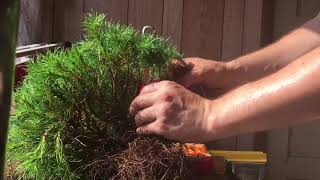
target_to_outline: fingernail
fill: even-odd
[[[136,131],[136,133],[141,134],[142,132],[141,133],[141,128],[137,128]]]

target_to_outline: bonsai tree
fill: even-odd
[[[83,28],[85,35],[83,40],[75,44],[69,49],[60,49],[41,55],[28,64],[28,73],[22,85],[15,91],[16,107],[16,112],[11,118],[8,149],[8,164],[14,167],[14,175],[21,179],[106,179],[110,178],[119,179],[172,179],[182,177],[185,173],[184,157],[180,144],[164,140],[158,137],[150,136],[139,136],[135,134],[135,123],[128,111],[129,105],[143,84],[154,79],[171,79],[169,67],[171,59],[177,58],[181,56],[167,40],[152,34],[142,34],[136,31],[131,27],[106,22],[105,15],[92,13],[84,17]]]

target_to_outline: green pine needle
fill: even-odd
[[[171,59],[182,56],[164,39],[151,34],[142,35],[131,27],[108,23],[104,15],[92,13],[84,16],[83,29],[86,35],[84,39],[66,51],[61,49],[41,55],[28,64],[28,74],[21,87],[18,88],[15,94],[16,104],[16,112],[11,119],[8,149],[8,160],[20,163],[15,174],[22,179],[91,179],[82,169],[94,158],[119,151],[126,145],[121,143],[121,137],[128,132],[134,130],[135,126],[132,117],[128,117],[128,108],[131,102],[136,95],[142,79],[145,75],[145,69],[149,68],[150,78],[170,79],[168,68]]]

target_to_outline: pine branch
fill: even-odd
[[[149,69],[148,79],[169,79],[168,72],[170,60],[182,56],[165,39],[149,34],[140,34],[131,27],[108,23],[104,15],[93,13],[85,16],[82,27],[86,34],[84,39],[66,51],[59,49],[40,56],[28,64],[28,74],[22,86],[18,88],[15,94],[16,104],[16,114],[12,116],[10,126],[8,152],[10,161],[19,162],[20,166],[17,171],[19,177],[23,179],[67,179],[90,178],[87,170],[82,168],[88,166],[94,159],[112,155],[127,148],[128,144],[123,144],[122,137],[126,134],[135,130],[135,125],[132,117],[127,116],[130,103],[137,94],[138,89],[142,83],[144,69]],[[113,168],[113,172],[108,172],[108,177],[112,177],[117,170]]]

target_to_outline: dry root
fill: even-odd
[[[185,179],[190,173],[187,167],[185,154],[184,156],[182,145],[178,143],[173,143],[159,137],[149,136],[138,136],[128,143],[128,147],[113,155],[98,156],[90,163],[86,166],[79,169],[80,174],[84,174],[83,179],[103,180],[108,179],[119,180],[130,180],[137,179],[141,180],[166,179]],[[18,179],[13,175],[18,164],[8,162],[5,173],[6,180],[13,180]],[[92,156],[96,156],[93,153]]]
[[[86,167],[89,173],[88,175],[93,179],[105,179],[109,177],[113,179],[139,179],[143,180],[158,179],[184,179],[187,174],[188,174],[184,156],[181,145],[177,143],[172,143],[158,137],[139,137],[128,144],[128,148],[112,156],[107,156],[96,160]]]

